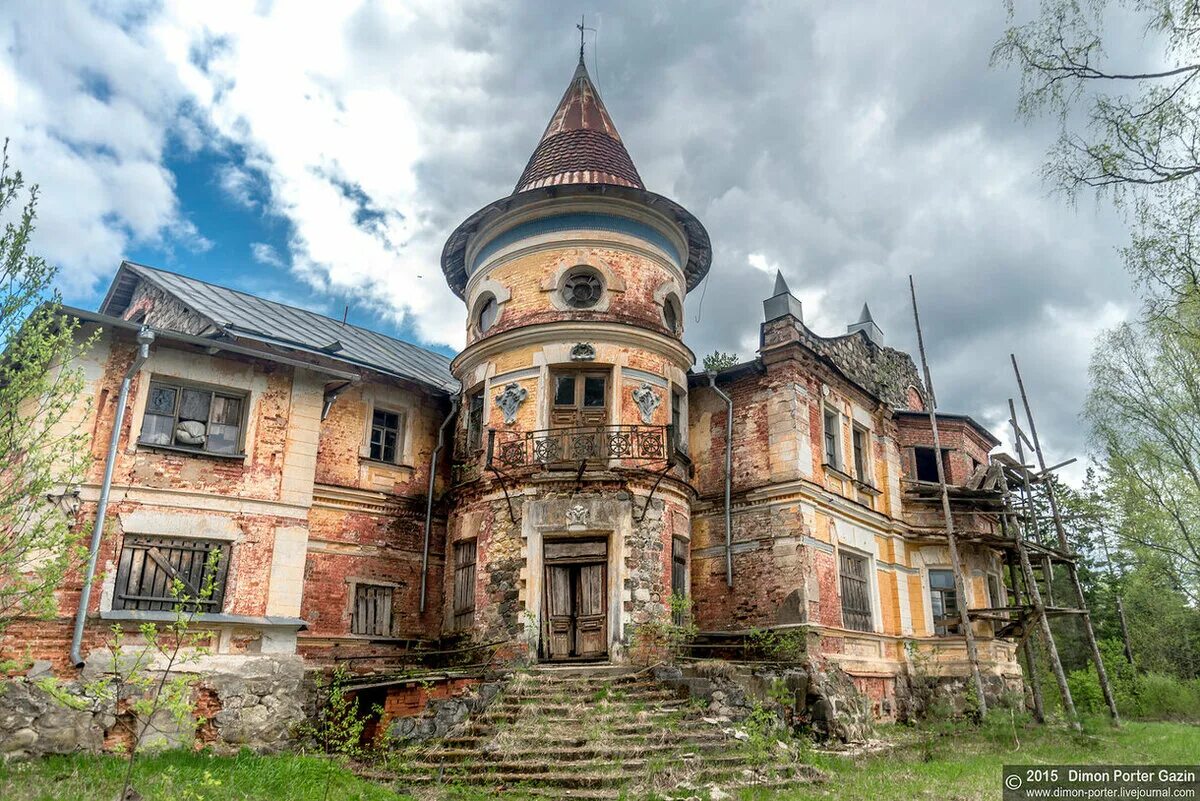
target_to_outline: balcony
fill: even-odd
[[[589,463],[616,460],[624,462],[664,462],[668,465],[675,464],[679,453],[676,448],[674,426],[630,425],[567,427],[522,432],[489,430],[486,454],[486,468],[506,471],[528,467],[557,468],[579,465],[581,469]]]

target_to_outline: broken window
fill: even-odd
[[[404,417],[399,413],[375,408],[373,412],[370,439],[370,459],[392,463],[396,463],[402,451],[402,428]]]
[[[865,557],[842,550],[839,554],[841,595],[843,623],[846,628],[862,631],[873,631],[873,626],[868,574],[868,561]]]
[[[474,620],[475,595],[476,540],[472,539],[454,543],[453,627],[455,631],[469,629]]]
[[[392,612],[393,590],[391,586],[364,584],[356,584],[351,623],[351,633],[358,635],[388,637],[392,635]]]
[[[953,572],[946,569],[930,569],[928,573],[934,628],[936,634],[942,636],[956,634],[960,631],[957,622],[951,623],[946,622],[948,618],[957,618],[959,613],[957,602],[957,592]]]
[[[227,542],[201,539],[156,537],[129,534],[124,537],[115,582],[113,608],[154,611],[171,611],[179,604],[182,596],[188,597],[187,609],[197,608],[200,612],[221,612],[228,568],[230,547]],[[182,585],[180,594],[173,594],[172,589],[177,579]],[[201,598],[211,580],[212,592],[207,598]]]
[[[937,483],[939,480],[937,463],[934,449],[930,447],[914,447],[914,463],[916,475],[916,480],[926,482]],[[943,469],[949,482],[948,458],[949,450],[942,448],[942,457]]]
[[[840,438],[840,415],[835,410],[825,409],[823,417],[823,424],[825,463],[837,469],[842,469],[839,444]]]
[[[873,483],[868,471],[869,465],[868,457],[869,435],[865,429],[856,425],[852,431],[852,443],[855,474],[859,481],[869,484]]]
[[[152,380],[148,396],[139,439],[144,445],[175,447],[204,452],[226,455],[239,455],[241,451],[241,438],[245,394]]]

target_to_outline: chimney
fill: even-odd
[[[864,333],[869,340],[880,347],[884,347],[884,334],[874,321],[870,312],[868,305],[864,303],[859,320],[851,324],[847,327],[847,334],[853,334],[860,331]]]
[[[798,320],[803,321],[801,302],[792,295],[781,272],[777,271],[774,290],[774,294],[763,302],[765,322],[769,322],[787,316],[791,316]]]

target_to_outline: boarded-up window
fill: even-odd
[[[469,628],[473,623],[475,599],[476,540],[472,539],[455,543],[454,550],[454,588],[453,623],[455,631]]]
[[[840,551],[840,579],[843,621],[846,628],[863,631],[872,631],[872,616],[867,568],[868,564],[866,557]]]
[[[362,584],[355,584],[355,599],[351,623],[352,634],[387,637],[392,635],[392,612],[393,588],[389,586]]]
[[[201,612],[221,612],[229,561],[229,546],[226,542],[196,539],[127,535],[124,539],[115,583],[114,608],[152,611],[173,610],[179,602],[179,598],[171,593],[176,578],[183,584],[181,594],[188,597]],[[213,593],[207,598],[201,598],[211,574]],[[215,570],[210,558],[215,560]]]

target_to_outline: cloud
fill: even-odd
[[[255,242],[250,244],[251,255],[254,261],[267,266],[281,268],[286,266],[282,258],[276,249],[270,244],[259,242]]]
[[[757,349],[757,319],[778,267],[803,303],[807,322],[820,334],[841,334],[866,300],[891,345],[914,348],[906,276],[915,275],[939,399],[947,410],[973,413],[1000,429],[1013,386],[1007,355],[1016,350],[1039,412],[1039,429],[1054,458],[1080,454],[1084,440],[1078,414],[1086,388],[1091,337],[1099,327],[1127,316],[1135,303],[1115,250],[1126,239],[1119,219],[1104,207],[1072,209],[1046,193],[1037,171],[1054,134],[1050,124],[1015,121],[1017,75],[988,68],[989,51],[1005,25],[1003,5],[938,2],[841,4],[689,4],[672,0],[661,4],[615,3],[595,18],[600,40],[589,44],[590,69],[648,187],[682,202],[708,226],[715,250],[711,275],[687,300],[687,339],[696,353],[735,349],[745,358]],[[252,246],[250,258],[273,269],[289,269],[320,295],[374,310],[429,343],[462,344],[464,309],[446,288],[439,269],[440,248],[453,227],[477,208],[509,193],[575,66],[574,17],[556,3],[451,2],[302,4],[245,2],[198,4],[176,0],[120,19],[74,4],[65,12],[36,5],[0,28],[0,117],[14,120],[15,159],[46,189],[40,242],[83,286],[108,273],[131,241],[220,239],[221,231],[190,232],[162,154],[167,141],[221,152],[213,180],[237,203],[287,223],[287,253]]]

